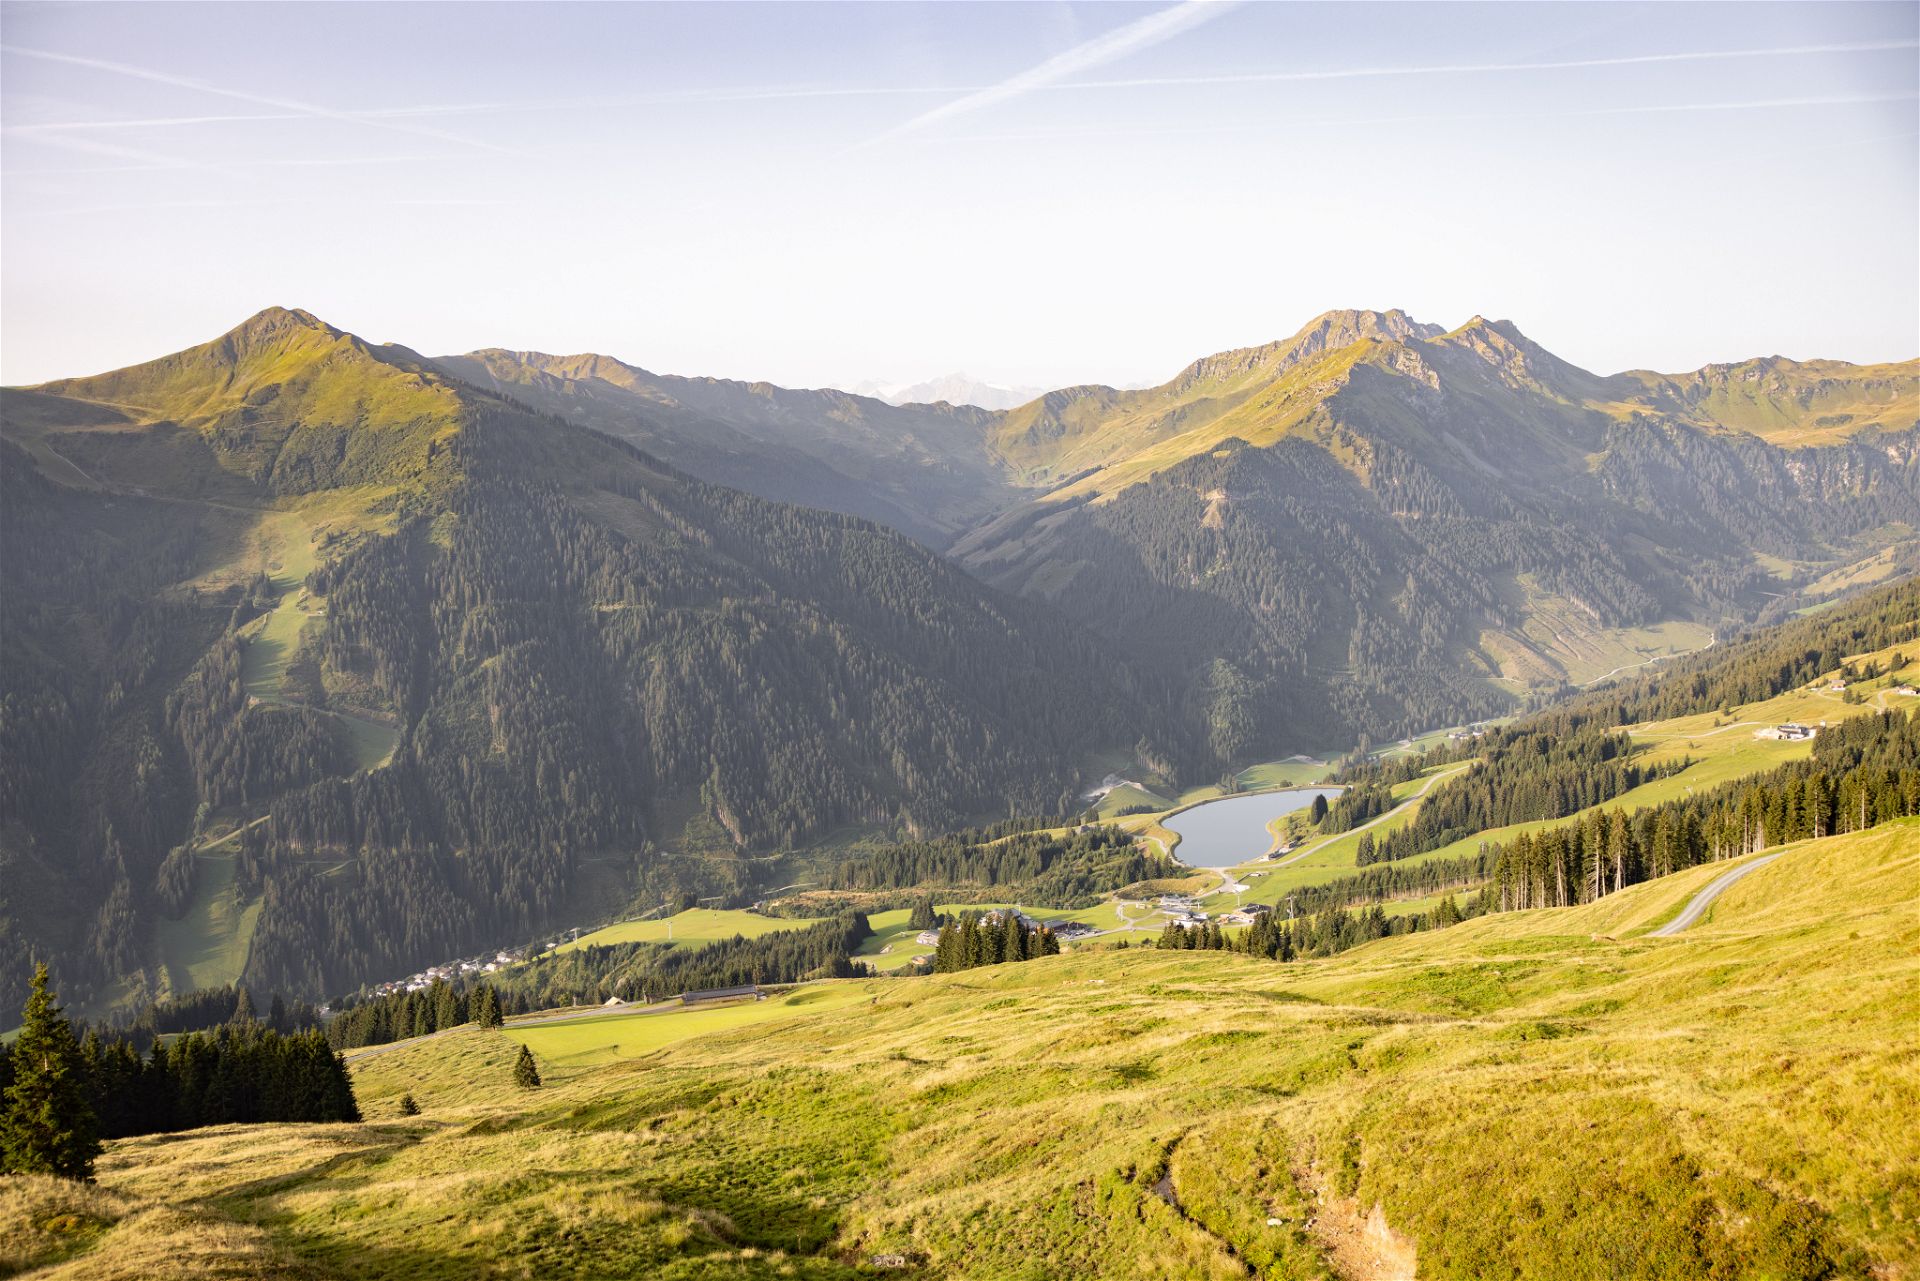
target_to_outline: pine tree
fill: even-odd
[[[30,995],[24,1007],[22,1028],[11,1050],[12,1080],[5,1091],[4,1110],[0,1112],[0,1170],[25,1173],[45,1173],[90,1181],[93,1163],[101,1149],[83,1057],[70,1025],[48,989],[48,971],[44,963],[36,968]]]
[[[920,899],[913,907],[909,924],[912,929],[919,931],[933,929],[936,923],[933,900],[929,895]]]
[[[235,1009],[230,1021],[233,1025],[242,1026],[253,1023],[256,1017],[253,1003],[248,989],[243,986],[238,988],[238,993]]]
[[[514,1077],[516,1084],[523,1088],[537,1088],[542,1084],[533,1055],[526,1046],[522,1045],[514,1071]]]
[[[501,1026],[503,1022],[498,996],[490,984],[481,984],[473,994],[471,1002],[472,1012],[472,1021],[483,1028],[496,1028]]]
[[[400,1116],[416,1116],[420,1114],[420,1108],[411,1093],[407,1092],[403,1094],[399,1102]]]

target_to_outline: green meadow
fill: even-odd
[[[568,952],[594,946],[642,942],[655,943],[706,943],[741,936],[752,938],[783,930],[802,929],[817,923],[824,918],[772,917],[749,911],[694,908],[663,918],[620,922],[586,934],[557,948],[555,952]]]
[[[858,1278],[877,1256],[902,1255],[912,1277],[1290,1278],[1379,1275],[1466,1278],[1899,1277],[1920,1266],[1920,1051],[1919,821],[1797,846],[1726,893],[1698,926],[1671,940],[1644,937],[1725,866],[1695,868],[1582,907],[1508,914],[1372,944],[1330,959],[1282,964],[1229,954],[1100,949],[954,975],[814,984],[809,1001],[698,1012],[726,1026],[694,1026],[691,1015],[595,1017],[576,1026],[456,1032],[355,1061],[365,1125],[228,1127],[112,1143],[94,1188],[15,1178],[0,1193],[5,1262],[53,1277],[133,1276]],[[511,1060],[523,1039],[543,1057],[540,1090],[512,1087]],[[402,1091],[423,1103],[421,1117],[397,1117]]]

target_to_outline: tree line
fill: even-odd
[[[130,1013],[121,1014],[99,1025],[104,1037],[129,1041],[141,1052],[162,1036],[217,1028],[223,1025],[256,1023],[283,1034],[322,1028],[325,1021],[313,1003],[296,999],[290,1003],[278,993],[272,995],[265,1011],[258,1011],[250,991],[242,985],[225,984],[142,1004]]]
[[[376,996],[345,1005],[326,1025],[328,1043],[340,1049],[379,1044],[426,1035],[472,1023],[484,1028],[501,1027],[506,1014],[515,1012],[490,983],[483,982],[466,989],[439,979],[425,988]]]
[[[837,890],[877,890],[915,888],[954,893],[993,890],[1002,898],[1015,888],[1023,901],[1045,902],[1063,908],[1092,905],[1103,894],[1143,880],[1178,874],[1178,867],[1171,860],[1136,843],[1130,834],[1115,826],[1103,825],[1056,835],[1028,832],[987,840],[972,839],[966,834],[896,844],[835,865],[829,873],[828,887]]]
[[[1368,832],[1362,835],[1360,863],[1389,862],[1437,849],[1478,832],[1519,823],[1558,819],[1604,804],[1644,784],[1680,773],[1694,762],[1685,756],[1648,763],[1623,730],[1586,713],[1549,711],[1509,727],[1489,730],[1478,743],[1479,759],[1470,769],[1429,792],[1407,823],[1385,833]],[[1365,818],[1345,819],[1348,812],[1369,817],[1391,808],[1390,789],[1381,781],[1367,779],[1341,795],[1328,812],[1327,831],[1345,830]]]
[[[1809,759],[1785,764],[1755,778],[1736,780],[1627,814],[1617,809],[1487,846],[1500,907],[1518,909],[1588,902],[1630,885],[1703,863],[1737,857],[1788,842],[1867,829],[1892,819],[1920,814],[1920,713],[1887,712],[1851,717],[1820,732]]]
[[[1445,928],[1492,910],[1492,898],[1484,891],[1467,898],[1464,908],[1451,893],[1430,911],[1389,916],[1379,902],[1355,912],[1337,904],[1288,921],[1271,912],[1258,915],[1250,926],[1230,934],[1216,920],[1188,927],[1170,921],[1156,941],[1156,947],[1172,950],[1229,950],[1280,961],[1330,956],[1380,938]]]
[[[983,913],[962,912],[958,920],[941,927],[933,964],[934,973],[944,973],[991,965],[1020,962],[1042,956],[1060,954],[1060,944],[1052,931],[1044,926],[1030,930],[1017,912],[1003,909],[995,921],[989,921]]]
[[[609,999],[652,1001],[689,991],[758,984],[784,984],[825,977],[854,977],[867,973],[867,967],[848,958],[872,932],[864,913],[850,912],[802,929],[778,931],[755,938],[740,936],[696,946],[643,942],[597,945],[549,952],[472,984],[438,981],[426,988],[347,1001],[327,1027],[330,1043],[341,1048],[387,1043],[470,1023],[497,1027],[507,1015],[578,1004],[600,1004]]]
[[[345,1063],[316,1029],[284,1034],[250,1020],[233,1022],[210,1032],[193,1032],[157,1042],[144,1058],[130,1040],[91,1032],[81,1041],[51,991],[45,965],[36,968],[19,1035],[11,1045],[0,1045],[0,1170],[89,1178],[102,1140],[222,1124],[279,1121],[324,1122],[359,1121],[360,1115]]]

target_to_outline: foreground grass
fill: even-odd
[[[514,1037],[471,1030],[430,1040],[355,1068],[366,1114],[389,1118],[403,1089],[426,1106],[421,1118],[359,1126],[226,1128],[112,1144],[80,1228],[63,1235],[25,1227],[58,1216],[57,1187],[13,1185],[0,1236],[78,1276],[133,1276],[164,1220],[246,1252],[251,1272],[182,1259],[169,1276],[313,1274],[362,1277],[858,1277],[875,1254],[904,1253],[927,1278],[1325,1276],[1337,1225],[1378,1211],[1427,1277],[1908,1277],[1920,1265],[1920,964],[1919,823],[1798,846],[1726,893],[1701,925],[1671,941],[1642,936],[1722,868],[1698,868],[1582,908],[1511,914],[1290,966],[1222,954],[1099,950],[927,979],[836,985],[880,998],[679,1041],[640,1057],[596,1066],[552,1062],[538,1092],[509,1085]]]

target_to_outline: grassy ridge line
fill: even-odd
[[[1903,1275],[1920,1263],[1920,1136],[1901,1122],[1920,1101],[1911,1030],[1920,1019],[1920,925],[1911,912],[1920,820],[1802,845],[1726,892],[1709,919],[1671,941],[1626,937],[1670,912],[1726,866],[1695,868],[1582,907],[1509,914],[1287,966],[1227,954],[1085,953],[877,988],[878,1000],[680,1041],[635,1062],[554,1071],[550,1087],[527,1095],[503,1087],[514,1039],[467,1032],[370,1064],[356,1075],[369,1116],[389,1116],[402,1088],[428,1103],[424,1118],[357,1127],[228,1129],[115,1144],[102,1168],[102,1190],[137,1207],[179,1207],[212,1233],[244,1221],[260,1261],[297,1254],[359,1277],[456,1277],[539,1258],[546,1276],[851,1278],[873,1253],[907,1252],[929,1277],[1200,1277],[1320,1275],[1325,1245],[1307,1218],[1373,1209],[1412,1244],[1422,1277]],[[140,1240],[131,1219],[104,1222],[85,1261],[99,1277]],[[1165,1172],[1182,1206],[1177,1213],[1148,1186]]]

